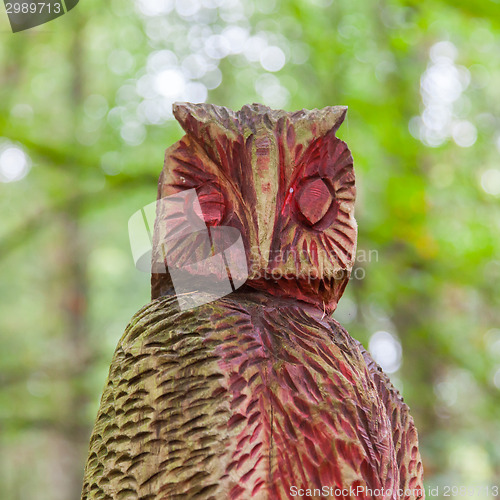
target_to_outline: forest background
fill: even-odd
[[[500,1],[428,0],[176,0],[84,0],[64,16],[39,27],[13,34],[2,6],[0,16],[0,489],[3,500],[78,500],[88,442],[113,351],[131,316],[149,300],[149,276],[134,269],[126,227],[131,214],[154,200],[165,149],[183,135],[171,116],[173,101],[211,102],[235,109],[253,101],[288,110],[340,104],[349,106],[348,118],[339,131],[354,155],[358,190],[356,216],[359,227],[358,260],[353,278],[334,316],[373,353],[410,405],[419,433],[427,487],[462,487],[479,487],[473,498],[493,498],[491,487],[500,485]]]

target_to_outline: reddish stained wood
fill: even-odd
[[[250,274],[247,284],[232,294],[189,311],[178,311],[168,275],[153,275],[153,301],[135,315],[116,350],[92,439],[82,499],[137,497],[155,500],[166,498],[221,499],[291,499],[290,488],[362,488],[355,498],[364,499],[423,498],[422,471],[416,431],[407,406],[369,354],[337,322],[324,314],[333,311],[348,282],[356,249],[356,225],[353,215],[355,191],[352,158],[347,146],[335,134],[345,115],[345,107],[289,113],[259,105],[245,106],[239,113],[211,105],[179,104],[173,110],[187,135],[168,150],[159,185],[159,197],[172,195],[189,188],[196,188],[202,212],[197,214],[209,227],[232,226],[242,232]],[[155,245],[162,243],[168,225],[176,220],[159,211],[155,228]],[[200,243],[195,239],[177,248],[179,260]],[[366,490],[385,487],[391,493],[372,495]],[[408,488],[416,490],[408,496],[397,491]],[[341,491],[334,498],[353,498]]]
[[[176,105],[174,113],[186,132],[186,136],[167,151],[158,194],[160,198],[193,187],[197,190],[204,219],[208,226],[232,226],[240,230],[245,247],[249,273],[248,286],[279,296],[296,297],[329,312],[333,311],[349,279],[356,247],[356,225],[353,214],[355,193],[352,157],[345,143],[336,137],[336,131],[345,117],[346,108],[336,107],[290,113],[255,104],[236,112],[210,105],[186,104]],[[170,286],[169,275],[154,275],[152,281],[152,298],[164,294]],[[155,249],[165,236],[166,223],[163,214],[159,212],[155,228]],[[187,248],[179,247],[178,252],[180,262]],[[272,280],[272,276],[289,279]]]

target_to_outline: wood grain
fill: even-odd
[[[133,318],[116,350],[91,442],[90,454],[85,473],[83,499],[281,499],[290,498],[290,487],[319,488],[323,486],[398,489],[422,489],[422,468],[413,421],[400,396],[363,348],[333,319],[325,318],[312,306],[299,307],[291,300],[263,296],[257,292],[241,296],[237,292],[192,311],[179,312],[174,297],[156,299]],[[356,498],[422,498],[417,495],[372,496],[361,494]]]
[[[158,199],[189,189],[196,189],[205,221],[210,226],[232,226],[240,231],[245,245],[249,276],[247,285],[278,296],[293,297],[311,303],[328,312],[333,312],[350,278],[356,250],[357,228],[354,216],[355,185],[352,156],[346,144],[334,135],[345,117],[346,108],[339,106],[310,111],[306,110],[290,113],[260,105],[245,106],[238,112],[211,105],[182,103],[173,108],[175,115],[187,134],[166,152],[164,168],[160,177]],[[159,210],[155,224],[154,247],[157,259],[162,260],[160,249],[174,223],[170,214]],[[157,298],[171,288],[169,274],[153,274],[152,281],[152,298]],[[174,259],[180,263],[194,251],[195,243],[178,246]]]
[[[211,296],[198,308],[180,311],[168,272],[152,274],[152,301],[134,316],[116,350],[92,435],[81,500],[253,499],[272,500],[295,498],[294,489],[310,490],[309,498],[408,500],[424,498],[422,464],[419,453],[417,433],[406,403],[367,352],[331,316],[350,278],[356,250],[357,228],[354,216],[355,185],[352,156],[346,144],[335,135],[346,114],[345,106],[290,113],[255,104],[236,112],[214,105],[181,103],[173,111],[187,135],[167,150],[157,198],[173,200],[174,209],[159,202],[153,240],[153,261],[165,265],[165,243],[191,225],[211,228],[213,235],[228,227],[242,238],[249,275],[245,285],[225,297]],[[188,276],[194,292],[215,273],[214,268],[188,266],[194,256],[202,260],[211,255],[213,242],[196,233],[168,244],[171,261]],[[182,196],[186,190],[200,202],[197,208]]]

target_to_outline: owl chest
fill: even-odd
[[[97,476],[111,481],[98,487],[109,494],[127,487],[145,498],[193,498],[268,499],[291,498],[292,487],[309,488],[367,486],[372,488],[392,485],[398,478],[387,416],[356,346],[342,330],[335,331],[336,325],[320,321],[321,315],[279,301],[280,308],[264,306],[261,300],[236,300],[226,297],[192,311],[178,312],[168,300],[157,301],[134,320],[116,351],[91,446],[94,451],[88,465],[88,485]]]
[[[332,332],[298,308],[282,311],[230,304],[227,299],[211,307],[209,322],[202,321],[202,313],[195,331],[171,334],[167,343],[171,350],[160,349],[157,353],[161,372],[160,391],[154,402],[164,423],[158,427],[158,438],[165,443],[159,453],[168,457],[175,451],[183,453],[185,467],[193,472],[202,469],[218,489],[233,498],[289,498],[290,488],[295,485],[308,485],[312,487],[362,485],[387,486],[397,474],[391,461],[391,439],[384,407],[379,400],[362,359],[349,351],[352,347],[340,333],[336,343],[332,338]],[[387,451],[384,465],[376,458],[379,448]],[[170,474],[182,467],[178,461],[172,461]]]

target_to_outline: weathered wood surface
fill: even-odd
[[[179,312],[172,297],[157,298],[134,317],[116,351],[91,443],[83,499],[248,499],[290,499],[290,487],[319,488],[324,486],[361,487],[363,491],[355,498],[372,499],[363,488],[414,489],[421,486],[422,468],[417,447],[417,436],[408,408],[366,352],[337,322],[311,306],[298,306],[293,300],[266,297],[258,293],[248,293],[244,297],[228,296],[190,311]]]
[[[289,113],[256,104],[235,112],[217,106],[183,104],[174,107],[174,113],[186,132],[184,138],[167,150],[164,168],[160,178],[158,198],[162,198],[190,188],[196,188],[205,220],[208,226],[230,226],[239,230],[243,238],[249,270],[248,285],[274,295],[289,296],[318,305],[329,313],[333,311],[348,282],[355,256],[357,228],[354,217],[355,183],[352,157],[345,143],[334,134],[344,119],[347,108],[339,106],[310,111],[306,110]],[[160,249],[162,241],[172,226],[169,215],[159,212],[155,227],[155,249]],[[167,274],[153,275],[153,299],[161,295],[170,285]],[[190,252],[181,246],[176,259],[181,264]]]
[[[346,145],[334,135],[347,111],[341,107],[291,113],[275,111],[260,105],[247,106],[237,113],[216,106],[183,104],[174,110],[187,136],[167,150],[165,167],[160,178],[159,198],[195,187],[207,226],[229,226],[239,229],[244,240],[249,272],[248,283],[231,294],[191,310],[179,311],[168,274],[152,275],[153,301],[134,316],[115,352],[90,445],[82,499],[294,499],[293,488],[333,488],[331,498],[423,499],[422,469],[415,426],[404,401],[366,351],[328,313],[334,310],[350,277],[356,246],[356,225],[353,214],[355,192],[352,158]],[[155,229],[154,249],[160,247],[175,220],[159,208]],[[190,240],[176,248],[180,265],[197,240]]]

